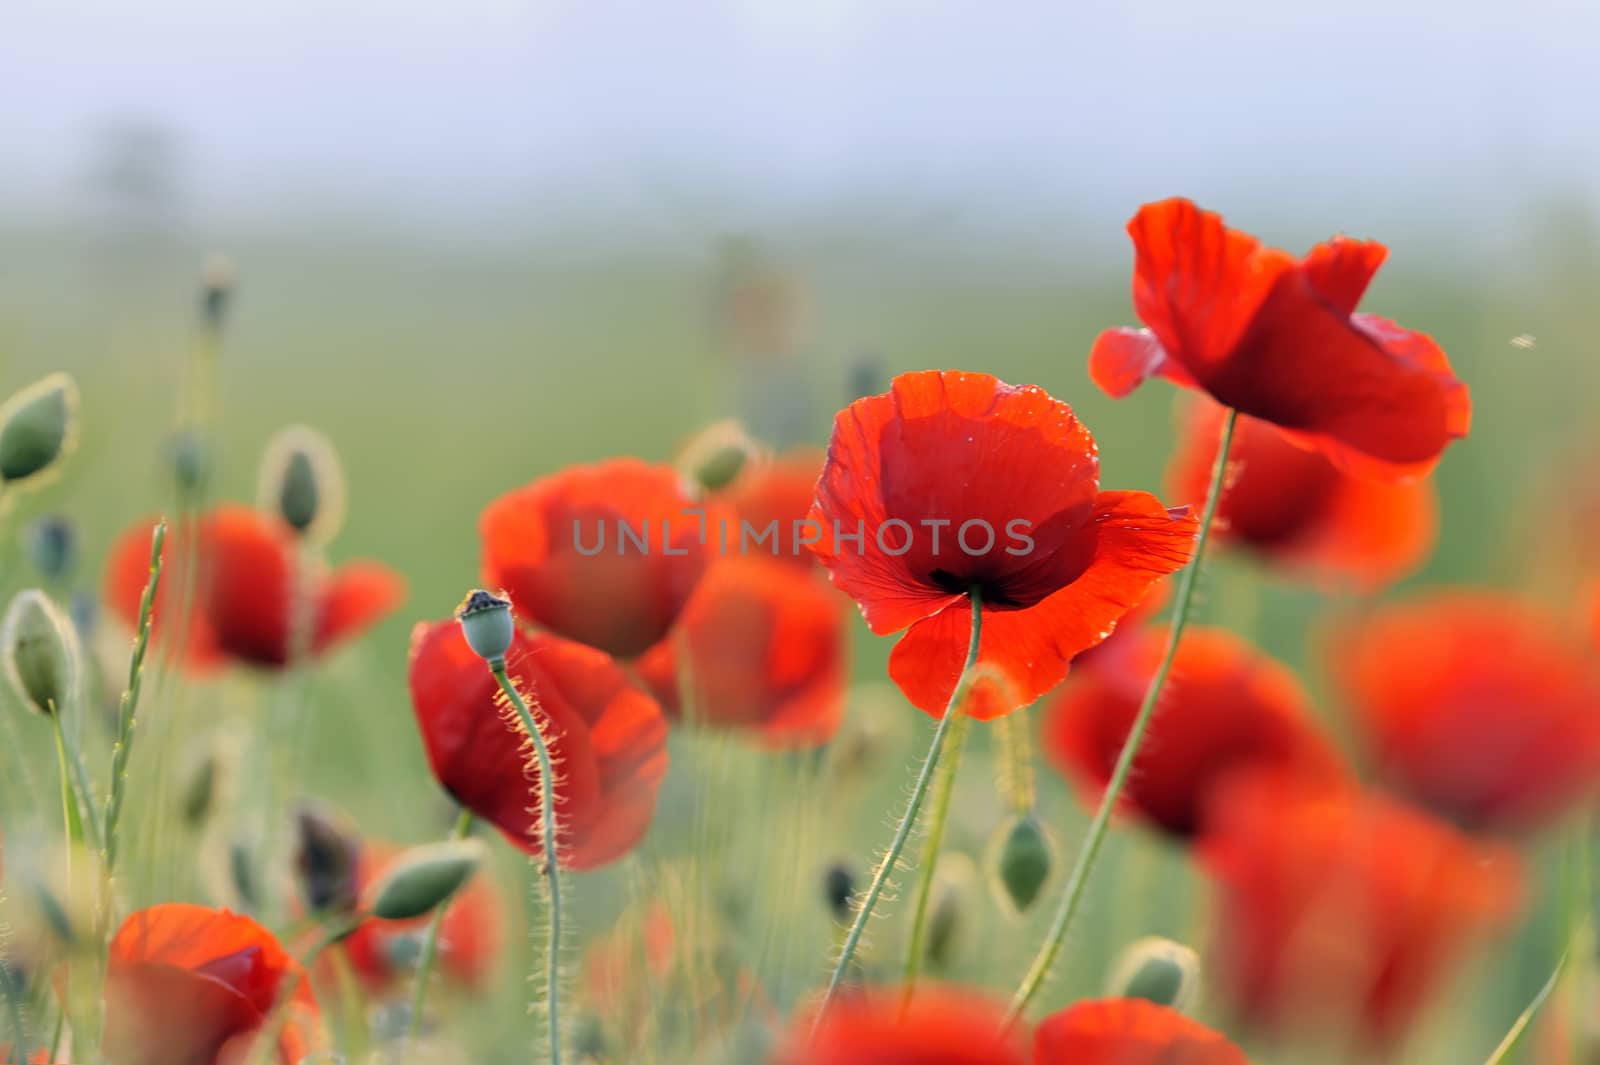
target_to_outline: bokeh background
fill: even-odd
[[[449,824],[412,726],[403,675],[412,622],[445,615],[478,574],[477,513],[497,493],[567,464],[625,453],[665,459],[702,424],[733,415],[774,443],[824,442],[833,411],[895,370],[956,366],[1041,385],[1073,404],[1100,442],[1107,486],[1158,489],[1171,435],[1173,394],[1160,387],[1112,404],[1087,382],[1084,355],[1098,329],[1131,321],[1124,221],[1142,200],[1187,194],[1274,243],[1298,249],[1337,231],[1385,240],[1392,255],[1364,307],[1435,334],[1477,396],[1475,432],[1440,467],[1444,536],[1433,562],[1390,595],[1438,582],[1514,585],[1557,602],[1571,590],[1561,562],[1594,497],[1600,406],[1600,76],[1591,60],[1600,9],[1584,0],[1481,2],[953,4],[761,1],[656,6],[533,2],[216,4],[193,0],[90,3],[11,0],[0,33],[0,394],[58,368],[82,383],[84,438],[63,479],[11,518],[61,511],[80,523],[88,588],[114,534],[171,499],[166,443],[195,329],[195,283],[207,254],[225,253],[239,278],[220,365],[220,497],[252,499],[261,447],[286,422],[317,426],[338,446],[349,487],[348,519],[333,555],[379,557],[408,575],[408,606],[317,677],[306,791],[342,805],[375,834],[420,841]],[[656,830],[640,858],[586,890],[582,919],[598,932],[651,881],[716,900],[743,881],[771,888],[740,918],[713,916],[786,1007],[819,974],[832,932],[817,886],[830,860],[865,862],[907,780],[902,759],[922,743],[922,720],[881,692],[863,691],[851,718],[885,728],[893,749],[860,780],[794,764],[773,775],[734,744],[682,738]],[[1112,847],[1051,999],[1096,988],[1117,946],[1146,931],[1203,940],[1203,907],[1178,855],[1127,832]],[[1330,692],[1314,635],[1342,603],[1225,561],[1208,572],[1201,617],[1241,629]],[[1536,919],[1472,978],[1483,1007],[1450,1012],[1429,1062],[1480,1059],[1550,970],[1552,931]],[[1009,987],[1037,941],[1040,917],[1007,924],[976,890],[965,932],[967,977]],[[192,699],[176,741],[244,743],[265,684],[241,679]],[[978,858],[1000,810],[979,738],[962,783],[950,846]],[[471,1040],[506,1055],[523,1020],[517,957]],[[1085,815],[1045,770],[1043,807],[1062,843],[1075,845]],[[880,680],[888,645],[859,632],[856,674]],[[8,810],[38,808],[14,774],[0,788]],[[0,573],[6,592],[29,580],[14,552]],[[887,921],[876,945],[892,967],[898,932]]]

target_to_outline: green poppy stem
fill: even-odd
[[[448,899],[436,908],[430,920],[420,947],[414,991],[411,998],[401,1060],[405,1060],[419,1032],[431,974],[436,959],[443,920],[452,900]],[[474,822],[474,814],[469,810],[463,809],[449,838],[453,840],[466,839]]]
[[[952,726],[947,755],[937,770],[929,827],[919,863],[918,880],[902,984],[902,1004],[909,1003],[927,948],[927,923],[938,856],[941,850],[964,744],[970,728],[970,718],[962,712]]]
[[[1167,645],[1127,736],[1071,872],[1059,906],[1040,949],[1012,999],[1005,1022],[1008,1029],[1015,1024],[1044,983],[1060,951],[1068,929],[1083,898],[1087,881],[1107,834],[1110,818],[1126,785],[1171,669],[1190,613],[1197,577],[1225,483],[1228,459],[1238,414],[1230,408],[1225,418],[1192,559],[1181,575]]]
[[[841,948],[825,992],[813,1019],[813,1031],[819,1026],[851,963],[867,924],[896,866],[916,823],[954,720],[962,715],[959,709],[965,697],[978,658],[982,623],[981,598],[975,585],[969,593],[972,619],[969,646],[964,665],[943,715],[940,719],[909,799],[906,810],[897,827],[888,849],[876,868],[872,880],[857,906],[854,919]]]
[[[516,712],[534,747],[538,763],[540,783],[539,796],[541,833],[544,853],[544,872],[549,885],[546,991],[546,1002],[550,1065],[562,1065],[562,1034],[560,1022],[560,960],[562,925],[562,896],[557,848],[555,781],[553,766],[545,738],[522,696],[507,674],[504,658],[491,662],[491,670],[503,693]]]

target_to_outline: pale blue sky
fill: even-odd
[[[712,188],[733,215],[881,197],[939,207],[978,201],[997,214],[1028,203],[1082,203],[1113,210],[1180,189],[1203,198],[1230,194],[1345,208],[1406,197],[1425,215],[1486,211],[1555,185],[1600,189],[1599,5],[1589,0],[1353,0],[1313,4],[1251,0],[947,4],[901,0],[731,0],[704,4],[277,0],[252,5],[202,0],[6,0],[0,11],[0,212],[12,214],[70,203],[83,173],[92,131],[117,117],[157,118],[183,136],[195,209],[267,218],[283,211],[422,211],[446,223],[570,210],[640,212],[691,189]]]

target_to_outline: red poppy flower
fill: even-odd
[[[379,562],[351,562],[330,571],[302,572],[303,557],[292,529],[282,520],[233,503],[214,508],[189,529],[172,529],[164,546],[164,573],[155,608],[154,637],[159,640],[186,632],[185,661],[194,668],[216,667],[230,660],[258,666],[279,667],[289,662],[296,588],[309,598],[310,650],[315,655],[359,634],[396,608],[405,596],[405,581]],[[153,519],[132,526],[113,546],[105,578],[105,596],[112,610],[127,624],[136,626],[144,588],[147,584]],[[187,593],[181,576],[193,565],[193,610],[184,622],[172,616]]]
[[[942,714],[963,666],[970,635],[969,588],[978,587],[984,612],[980,663],[1011,686],[1010,698],[983,700],[969,711],[987,719],[1028,703],[1061,681],[1073,656],[1101,641],[1161,576],[1182,568],[1192,555],[1197,523],[1191,515],[1170,512],[1148,493],[1099,491],[1097,452],[1092,438],[1066,405],[1034,386],[1013,387],[985,374],[929,370],[896,377],[888,394],[858,400],[838,415],[811,517],[824,531],[815,549],[836,585],[857,600],[870,628],[880,636],[908,629],[891,656],[890,674],[911,702],[932,715]]]
[[[1475,828],[1529,828],[1548,821],[1593,793],[1600,771],[1600,681],[1590,653],[1557,620],[1510,597],[1493,593],[1453,592],[1385,609],[1352,627],[1333,643],[1335,671],[1344,681],[1372,756],[1387,782],[1438,813]]]
[[[778,748],[813,747],[830,741],[843,717],[847,684],[846,637],[843,604],[837,594],[806,572],[762,558],[729,557],[711,567],[687,605],[671,638],[639,661],[639,671],[674,719],[680,715],[680,685],[688,685],[690,712],[697,725],[750,730],[767,746]]]
[[[1131,667],[1130,657],[1137,655],[1146,626],[1160,614],[1170,599],[1170,580],[1163,579],[1157,581],[1143,599],[1118,622],[1112,633],[1099,643],[1079,653],[1071,662],[1073,670],[1105,670],[1114,677],[1124,676]]]
[[[503,495],[486,506],[480,521],[485,585],[506,590],[523,616],[558,634],[624,659],[639,656],[665,636],[715,553],[719,516],[690,497],[675,468],[632,459],[615,459],[595,465],[570,468]]]
[[[1472,944],[1511,918],[1519,893],[1519,871],[1513,853],[1469,840],[1446,825],[1395,801],[1333,789],[1311,791],[1303,781],[1260,774],[1235,777],[1221,788],[1210,813],[1201,853],[1222,888],[1215,960],[1224,988],[1245,1018],[1265,1027],[1334,1034],[1348,1032],[1374,1046],[1392,1045]]]
[[[720,495],[740,524],[737,538],[729,535],[730,546],[736,541],[741,555],[764,554],[807,569],[815,566],[816,558],[804,545],[815,538],[815,530],[807,523],[824,459],[822,453],[813,449],[800,449],[767,461],[757,461]]]
[[[1033,1065],[1249,1065],[1245,1055],[1222,1035],[1172,1009],[1142,999],[1109,999],[1077,1003],[1045,1019],[1036,1030]]]
[[[485,986],[494,970],[503,933],[502,905],[491,877],[482,871],[450,898],[440,928],[436,971],[458,986],[473,990]],[[367,919],[341,944],[354,972],[368,990],[378,994],[414,976],[409,962],[402,964],[399,959],[414,957],[412,947],[431,922],[432,915],[406,920]],[[403,850],[389,844],[363,843],[357,874],[359,889],[365,901]]]
[[[895,988],[854,991],[833,1001],[813,1037],[811,1018],[802,1016],[773,1059],[774,1065],[1028,1065],[1026,1039],[1002,1035],[1005,1009],[980,994],[952,987],[922,984],[908,1004],[902,1006],[902,993]]]
[[[658,902],[646,909],[641,917],[627,918],[609,933],[591,944],[585,954],[583,970],[583,991],[588,1004],[608,1019],[615,1019],[629,1006],[641,1004],[651,998],[655,986],[662,983],[672,968],[677,949],[677,938],[670,912]]]
[[[26,1059],[29,1065],[50,1065],[51,1057],[48,1049],[41,1048],[28,1055]],[[0,1043],[0,1063],[10,1062],[12,1054],[12,1043]]]
[[[1179,198],[1143,206],[1127,226],[1137,250],[1133,289],[1135,312],[1148,329],[1110,329],[1099,336],[1090,354],[1090,376],[1109,394],[1121,397],[1155,374],[1207,393],[1226,406],[1280,427],[1348,473],[1393,480],[1426,473],[1449,443],[1469,431],[1471,410],[1467,387],[1454,377],[1444,351],[1429,337],[1374,316],[1353,312],[1388,251],[1381,243],[1337,238],[1315,247],[1302,261],[1223,224],[1222,217]]]
[[[1200,830],[1206,802],[1220,781],[1239,770],[1269,766],[1323,780],[1337,779],[1341,773],[1338,757],[1315,725],[1309,699],[1293,674],[1284,666],[1224,630],[1190,626],[1185,631],[1155,717],[1121,798],[1122,806],[1170,834],[1185,838]],[[1141,632],[1122,675],[1099,669],[1074,678],[1049,705],[1043,727],[1045,753],[1060,772],[1078,783],[1095,803],[1099,800],[1169,638],[1165,627]]]
[[[509,672],[549,721],[551,756],[560,769],[558,792],[559,846],[564,866],[583,870],[606,864],[627,853],[644,835],[653,816],[656,794],[667,767],[666,720],[655,700],[631,684],[622,669],[604,652],[545,634],[518,633],[507,655]],[[521,731],[513,732],[496,683],[482,659],[471,650],[455,621],[421,624],[413,631],[409,673],[412,703],[432,770],[444,788],[461,804],[496,826],[514,845],[532,854],[542,851],[536,801],[537,771],[528,764]]]
[[[314,1049],[318,1039],[318,1009],[303,970],[270,933],[250,918],[195,905],[172,903],[137,911],[126,920],[111,942],[105,989],[104,1056],[120,1065],[236,1065],[251,1060],[253,1044],[281,1005],[287,1005],[275,1058],[282,1065],[294,1065]]]
[[[1269,423],[1243,416],[1238,421],[1230,450],[1230,475],[1218,509],[1217,536],[1329,585],[1348,583],[1370,592],[1408,574],[1426,561],[1437,537],[1437,495],[1430,481],[1422,479],[1396,483],[1353,476]],[[1203,397],[1190,408],[1169,471],[1169,490],[1175,498],[1202,500],[1208,492],[1224,411]]]

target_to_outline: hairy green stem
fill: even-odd
[[[1045,981],[1063,945],[1067,931],[1082,900],[1089,877],[1107,833],[1109,822],[1129,777],[1175,659],[1192,604],[1197,577],[1226,480],[1228,458],[1238,414],[1230,408],[1223,423],[1219,445],[1202,514],[1193,557],[1181,575],[1167,645],[1126,738],[1069,877],[1064,893],[1039,951],[1012,999],[1005,1022],[1008,1029],[1015,1024]]]
[[[962,715],[960,710],[979,654],[982,620],[981,598],[975,585],[970,591],[971,628],[968,650],[963,668],[937,727],[903,815],[892,838],[889,848],[878,865],[866,892],[857,904],[854,919],[845,937],[826,989],[814,1017],[812,1032],[820,1025],[831,1001],[841,984],[858,947],[866,926],[896,866],[916,823],[954,720]]]
[[[562,924],[562,899],[557,843],[555,781],[553,765],[545,738],[522,696],[507,674],[505,661],[502,657],[491,663],[491,670],[501,690],[517,714],[535,749],[540,776],[539,799],[541,832],[544,855],[544,874],[548,877],[549,891],[546,990],[546,1002],[550,1065],[562,1065],[562,1033],[560,1021],[560,959]]]
[[[436,908],[430,920],[420,946],[415,985],[411,999],[402,1051],[402,1062],[406,1058],[418,1034],[432,970],[436,958],[443,920],[453,899],[447,899]],[[470,832],[475,818],[470,810],[462,809],[449,839],[464,840]]]
[[[949,751],[937,771],[937,779],[933,786],[933,803],[930,813],[930,823],[919,863],[918,879],[903,978],[902,1005],[910,1001],[927,947],[927,920],[938,857],[941,850],[965,739],[970,727],[970,718],[964,713],[957,713],[947,745]]]

